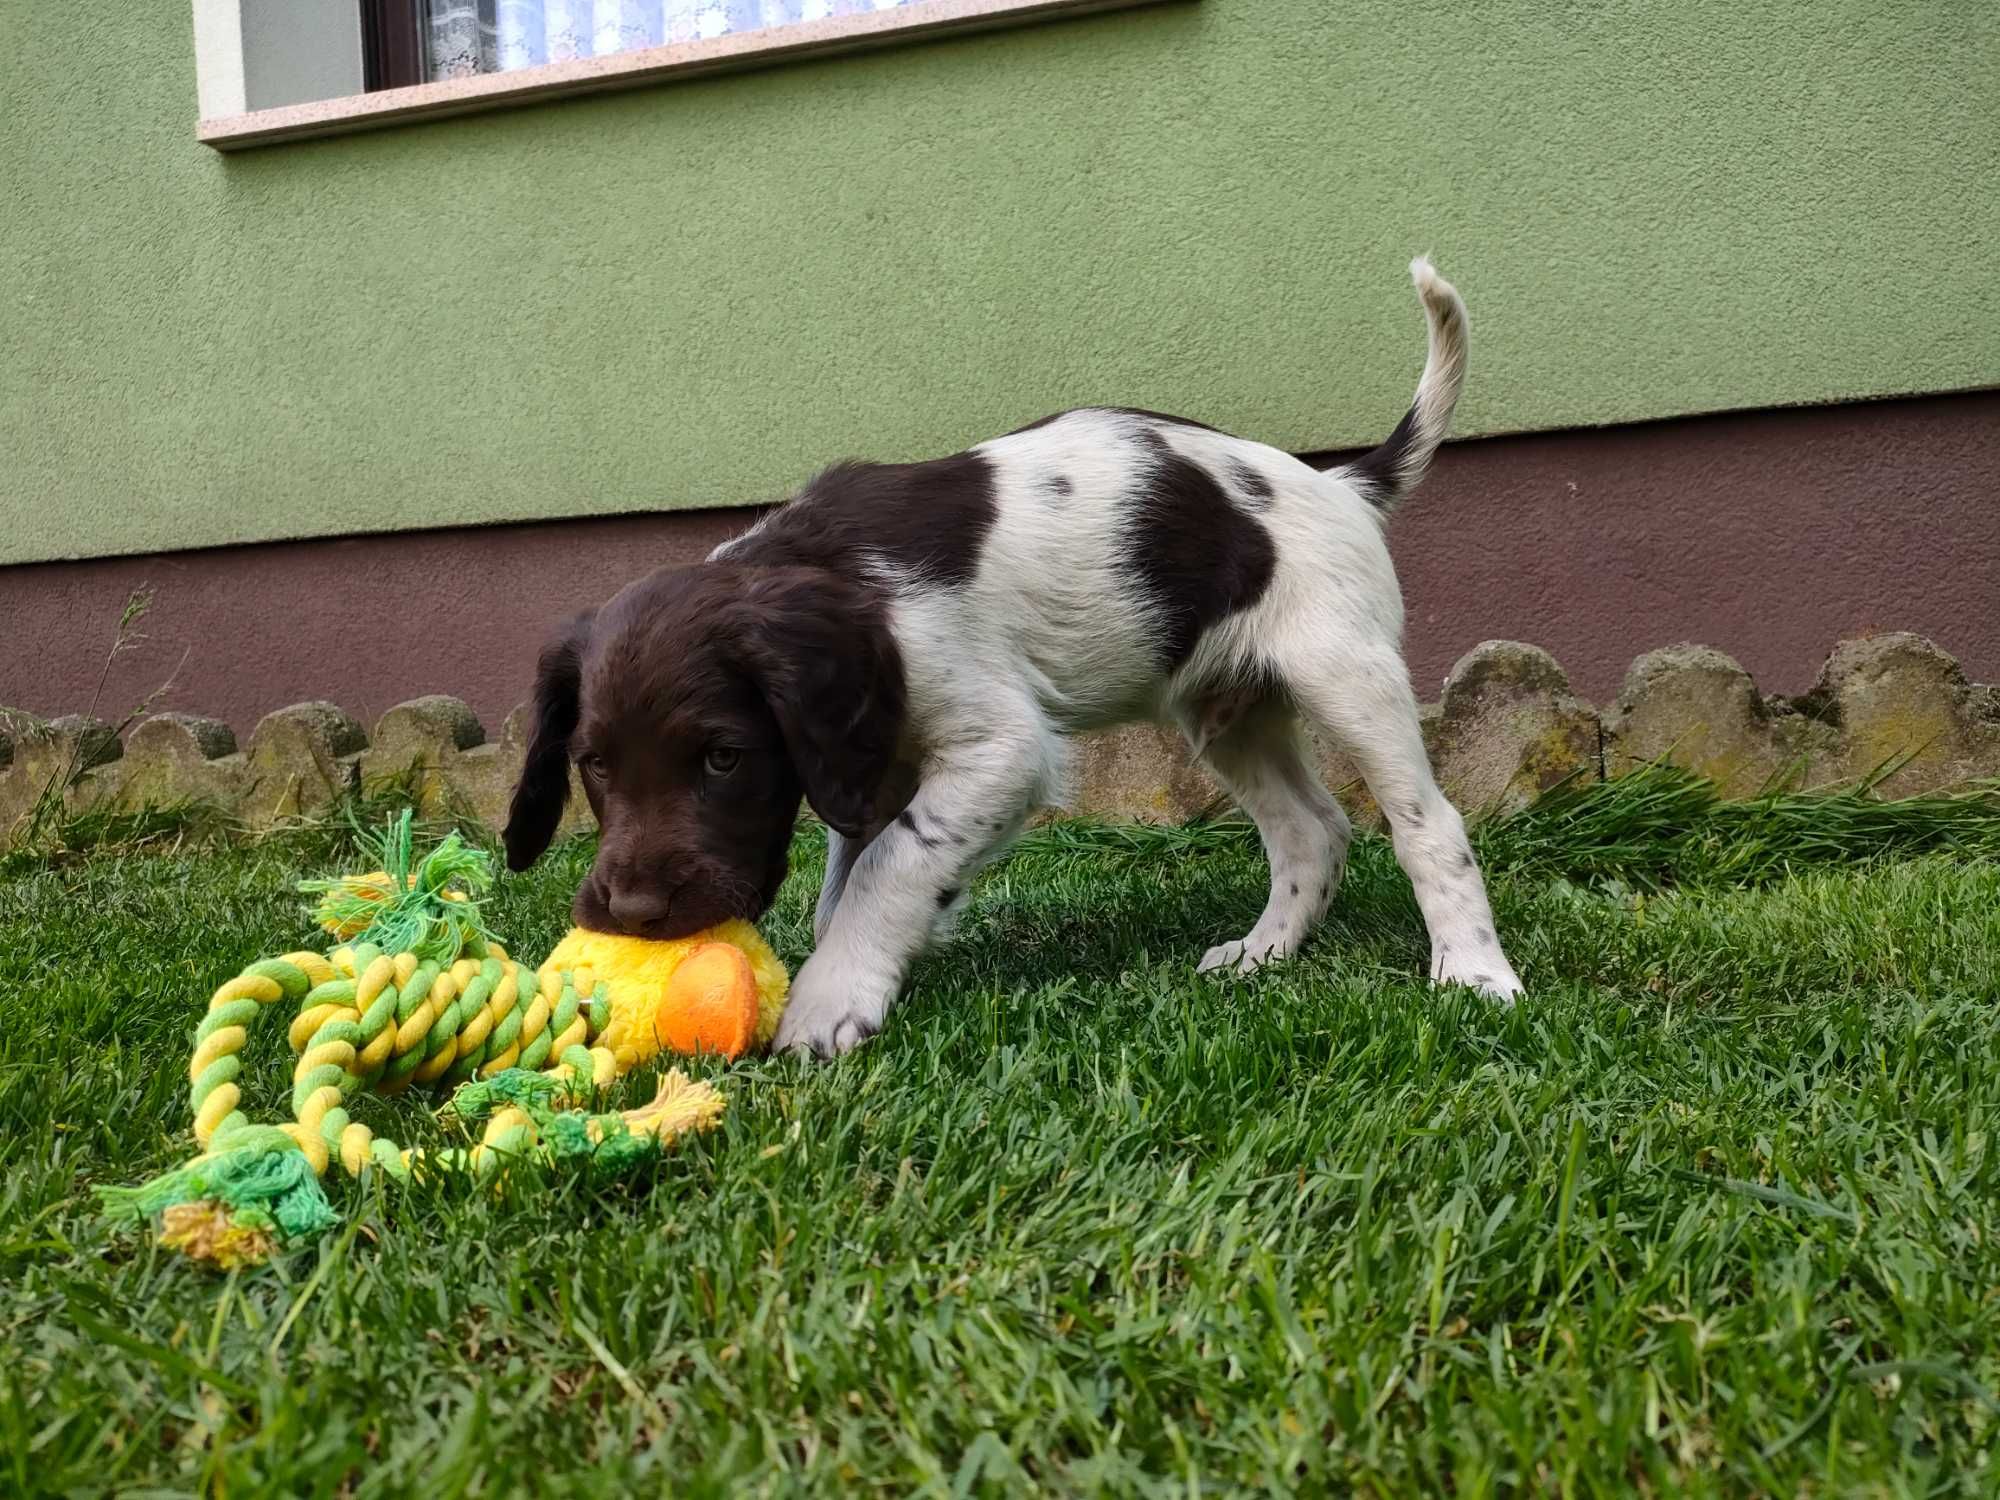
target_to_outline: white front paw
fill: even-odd
[[[1240,940],[1213,946],[1205,954],[1197,966],[1197,974],[1233,968],[1239,964],[1244,954],[1244,944]]]
[[[1268,962],[1288,957],[1295,950],[1296,944],[1261,936],[1254,931],[1243,940],[1222,944],[1208,950],[1197,967],[1197,974],[1229,969],[1241,974],[1253,973]]]
[[[1495,949],[1483,954],[1471,949],[1462,958],[1456,950],[1445,949],[1434,957],[1432,975],[1434,983],[1461,983],[1503,1003],[1510,1003],[1524,992],[1524,986],[1504,956]]]
[[[860,988],[814,980],[809,965],[794,985],[774,1041],[774,1048],[828,1059],[850,1051],[880,1031],[888,1009],[887,1000]]]

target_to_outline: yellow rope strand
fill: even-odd
[[[264,1007],[287,997],[300,1006],[287,1030],[297,1060],[293,1069],[292,1119],[277,1127],[298,1144],[317,1176],[336,1163],[354,1177],[376,1166],[406,1176],[414,1154],[350,1118],[346,1104],[364,1089],[387,1095],[450,1075],[485,1078],[512,1067],[531,1067],[560,1082],[572,1098],[607,1088],[621,1075],[618,1059],[607,1048],[590,1046],[591,1024],[582,1000],[606,998],[591,971],[533,973],[494,947],[486,960],[462,958],[446,970],[406,952],[392,955],[346,945],[325,956],[302,950],[253,965],[215,990],[198,1033],[189,1071],[195,1138],[204,1151],[223,1149],[232,1133],[247,1126],[237,1081],[250,1024]],[[676,1074],[653,1104],[623,1116],[634,1131],[672,1135],[676,1129],[706,1125],[721,1111],[721,1096]],[[535,1145],[533,1120],[511,1106],[495,1112],[469,1160],[479,1168]],[[668,1111],[662,1103],[690,1091],[688,1102]]]
[[[303,950],[253,963],[214,991],[195,1034],[187,1078],[198,1157],[138,1187],[99,1189],[112,1212],[162,1217],[162,1241],[223,1266],[254,1263],[285,1237],[320,1232],[337,1220],[317,1181],[335,1164],[352,1177],[378,1170],[402,1179],[422,1157],[350,1117],[349,1104],[363,1092],[392,1097],[415,1083],[453,1088],[458,1113],[487,1116],[478,1144],[429,1157],[437,1167],[486,1175],[519,1156],[588,1160],[594,1169],[627,1170],[677,1134],[712,1126],[725,1105],[712,1086],[669,1069],[650,1104],[618,1114],[587,1114],[576,1106],[654,1053],[655,1009],[670,989],[676,955],[651,950],[615,987],[599,983],[585,954],[559,951],[540,973],[513,961],[476,920],[429,910],[436,901],[468,901],[449,881],[483,875],[486,858],[449,841],[407,874],[409,819],[406,814],[382,843],[387,873],[325,883],[329,931],[344,942],[325,955]],[[289,1118],[275,1125],[254,1124],[242,1110],[241,1057],[256,1019],[280,1000],[293,1012],[286,1031],[293,1053]],[[448,961],[353,940],[366,933],[393,933],[397,947],[460,954]],[[766,952],[779,999],[784,991],[782,967]]]

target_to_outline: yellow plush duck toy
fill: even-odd
[[[573,928],[546,959],[543,969],[594,977],[605,988],[610,1012],[596,1043],[612,1052],[621,1074],[650,1060],[663,1049],[675,1053],[711,1052],[733,1059],[771,1042],[782,1015],[790,981],[785,966],[751,924],[734,918],[690,937],[661,941]],[[580,978],[575,987],[585,994],[593,987]]]

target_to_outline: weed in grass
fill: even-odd
[[[1678,767],[1652,764],[1607,783],[1564,786],[1545,796],[1523,814],[1482,826],[1477,835],[1483,859],[1524,875],[1562,874],[1574,879],[1614,881],[1636,889],[1695,883],[1748,885],[1821,864],[1939,852],[1990,859],[2000,856],[2000,787],[1985,785],[1961,794],[1938,794],[1890,800],[1873,796],[1872,787],[1900,765],[1893,762],[1852,788],[1806,792],[1778,788],[1742,801],[1724,801],[1714,783]]]
[[[89,765],[85,758],[96,742],[88,735],[78,735],[51,773],[17,829],[0,830],[14,835],[8,841],[15,849],[45,853],[59,852],[69,846],[54,836],[73,821],[67,816],[67,797]],[[140,588],[128,595],[82,717],[92,721],[99,710],[111,669],[117,660],[140,646],[147,638],[139,628],[152,605],[151,589]],[[186,652],[173,671],[108,731],[119,738],[171,692],[186,657]],[[185,814],[168,814],[172,822],[179,823]],[[143,825],[144,814],[136,822]]]
[[[1249,979],[1195,980],[1193,961],[1260,907],[1265,870],[1247,830],[1043,829],[976,887],[955,943],[926,959],[882,1037],[833,1066],[767,1059],[727,1069],[731,1115],[638,1186],[516,1179],[491,1196],[448,1184],[344,1192],[348,1228],[257,1273],[215,1278],[96,1216],[89,1185],[136,1180],[185,1155],[185,1037],[216,977],[310,936],[292,881],[328,868],[285,842],[14,869],[0,893],[0,1489],[22,1494],[150,1490],[279,1493],[1165,1492],[1991,1494],[2000,1417],[2000,1166],[1993,1141],[2000,1094],[2000,876],[1986,808],[1946,832],[1931,809],[1832,820],[1809,835],[1664,797],[1643,787],[1589,793],[1480,833],[1498,918],[1531,994],[1510,1011],[1417,982],[1428,945],[1389,846],[1363,837],[1326,928],[1299,958]],[[548,950],[591,851],[578,841],[497,890],[489,915],[520,953]],[[809,831],[768,933],[790,963],[804,959],[821,844]],[[275,1023],[247,1051],[252,1109],[276,1110],[288,1070]],[[371,1102],[400,1138],[441,1128],[410,1099]]]

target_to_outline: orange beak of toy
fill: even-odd
[[[654,1031],[662,1048],[686,1054],[709,1051],[734,1061],[752,1044],[759,1019],[759,992],[749,960],[739,948],[727,942],[709,942],[694,950],[672,973],[664,1000],[654,1012]]]

